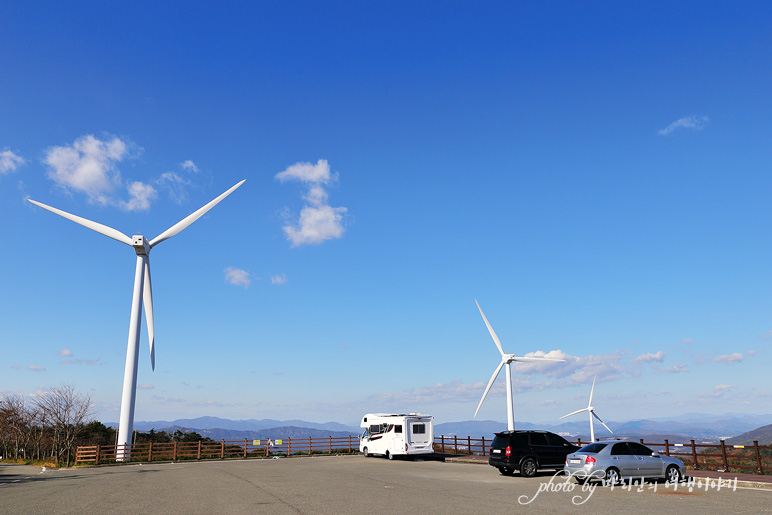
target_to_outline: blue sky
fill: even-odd
[[[514,366],[516,420],[549,421],[585,405],[593,376],[598,375],[595,404],[605,421],[671,416],[686,412],[772,413],[772,386],[767,379],[772,349],[772,277],[768,271],[772,148],[771,8],[758,2],[589,2],[391,3],[369,6],[354,2],[174,4],[77,2],[68,5],[13,2],[0,7],[0,206],[6,244],[0,276],[0,393],[31,395],[64,381],[91,395],[101,420],[118,420],[135,257],[131,249],[25,202],[27,197],[132,234],[154,237],[243,178],[246,183],[196,223],[152,251],[157,370],[151,371],[143,327],[136,420],[201,416],[355,421],[367,411],[405,410],[432,413],[441,421],[470,420],[499,356],[473,301],[477,298],[508,353],[561,356],[565,363]],[[504,377],[500,377],[477,418],[505,420]]]

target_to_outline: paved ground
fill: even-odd
[[[772,490],[738,489],[683,483],[676,490],[661,483],[621,488],[599,487],[584,491],[571,480],[546,474],[531,479],[500,476],[492,467],[439,461],[392,461],[355,455],[262,460],[195,462],[131,465],[41,471],[39,467],[0,465],[0,513],[42,513],[304,513],[313,514],[354,513],[380,514],[407,513],[508,513],[524,510],[534,513],[641,513],[745,513],[749,514],[772,513]]]

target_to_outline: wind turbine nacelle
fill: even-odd
[[[132,245],[134,248],[137,255],[148,255],[150,251],[150,246],[148,241],[141,235],[134,235],[132,238]]]

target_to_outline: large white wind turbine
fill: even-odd
[[[502,368],[506,366],[506,372],[507,416],[508,428],[511,432],[514,428],[513,395],[511,373],[511,363],[515,361],[524,362],[560,362],[565,360],[552,358],[532,357],[519,357],[512,354],[505,354],[499,339],[485,316],[476,299],[474,299],[490,334],[501,355],[501,360],[490,379],[479,403],[476,411],[474,417],[476,416],[494,382]]]
[[[563,416],[559,419],[565,418],[585,411],[589,412],[590,430],[591,441],[595,443],[594,424],[593,418],[597,419],[603,426],[613,434],[613,432],[594,412],[595,408],[592,406],[592,402],[594,390],[595,381],[597,376],[594,376],[593,382],[589,399],[588,406]]]
[[[137,381],[138,356],[142,305],[144,305],[147,323],[152,370],[155,366],[154,345],[154,326],[152,302],[152,292],[150,276],[149,253],[156,245],[172,237],[185,229],[244,183],[242,180],[219,196],[165,231],[153,239],[149,241],[141,235],[135,235],[131,238],[117,230],[29,199],[31,203],[134,248],[137,257],[132,302],[121,407],[117,445],[127,445],[132,434]],[[119,459],[128,456],[128,453],[120,453]]]

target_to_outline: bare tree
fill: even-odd
[[[14,458],[26,458],[31,457],[32,451],[29,447],[37,427],[39,413],[37,406],[28,404],[22,395],[6,395],[0,402],[0,428],[6,453],[8,455],[8,444],[12,442]]]
[[[92,406],[90,396],[78,394],[73,385],[63,384],[52,388],[37,398],[36,403],[40,409],[46,425],[53,430],[53,453],[57,461],[61,460],[66,452],[66,463],[69,467],[74,442],[86,423],[91,421],[92,413]]]

